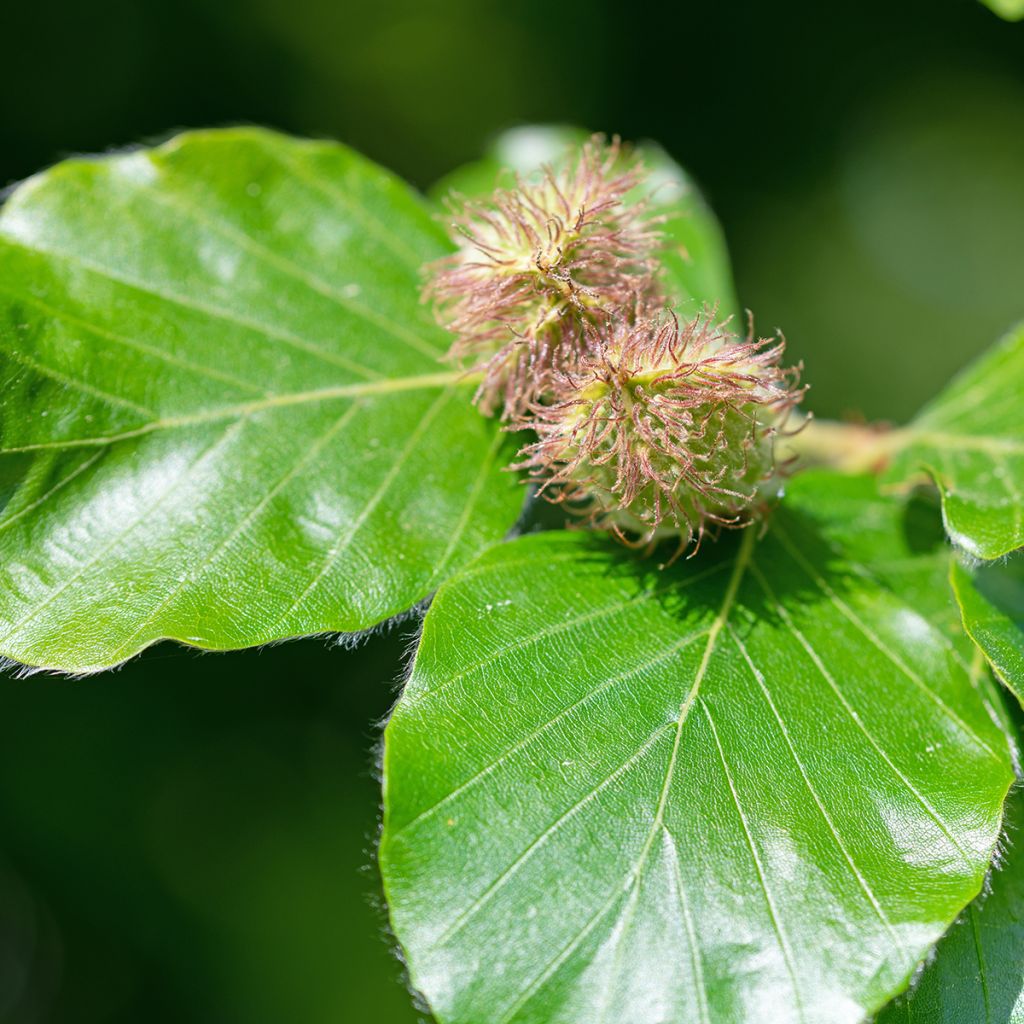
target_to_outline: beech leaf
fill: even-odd
[[[154,150],[60,164],[19,186],[0,212],[0,654],[27,665],[87,672],[118,663],[163,636],[206,648],[235,648],[314,632],[363,630],[404,610],[429,594],[445,576],[508,532],[522,503],[522,488],[503,470],[506,439],[469,404],[473,385],[439,360],[450,340],[419,301],[421,265],[449,250],[427,204],[393,176],[341,145],[293,140],[253,128],[185,134]]]
[[[956,608],[948,591],[941,528],[922,534],[914,507],[877,497],[874,480],[811,472],[795,479],[763,538],[753,529],[704,546],[698,557],[666,568],[616,549],[604,538],[562,532],[530,536],[491,550],[443,586],[428,613],[411,677],[384,735],[385,824],[379,857],[394,926],[412,977],[442,1024],[641,1024],[753,1020],[853,1024],[903,990],[916,966],[979,889],[999,832],[1002,802],[1012,778],[1008,739],[986,689],[945,627]],[[875,536],[883,536],[876,566],[862,560]]]

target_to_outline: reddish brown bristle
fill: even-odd
[[[538,440],[523,449],[521,467],[528,469],[547,498],[579,505],[590,524],[651,539],[666,526],[690,539],[699,538],[711,526],[737,526],[746,524],[765,484],[779,472],[774,455],[774,438],[803,392],[795,386],[798,371],[780,369],[783,341],[739,340],[707,313],[681,326],[673,316],[614,322],[607,334],[584,355],[576,368],[554,374],[550,401],[535,404],[521,422],[537,431]]]
[[[449,357],[484,375],[476,399],[486,415],[502,409],[504,418],[515,418],[544,392],[554,371],[572,363],[584,342],[583,325],[597,325],[638,293],[654,293],[658,236],[644,202],[627,205],[623,198],[644,180],[641,164],[625,156],[617,139],[608,146],[597,136],[584,146],[577,161],[557,171],[546,167],[537,181],[518,180],[516,189],[497,191],[488,201],[465,201],[453,206],[455,237],[461,250],[436,264],[424,296],[433,302],[439,321],[456,335]]]

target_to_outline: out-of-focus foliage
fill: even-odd
[[[0,728],[0,1017],[4,1024],[165,1024],[229,1022],[233,1024],[334,1024],[349,1020],[412,1024],[418,1019],[400,982],[401,969],[391,956],[371,862],[380,792],[372,770],[373,726],[391,702],[398,640],[380,636],[351,654],[318,640],[229,655],[204,655],[165,644],[116,673],[79,682],[43,676],[2,680]]]
[[[1010,21],[1016,21],[1024,18],[1024,2],[1021,0],[982,0],[988,7],[1001,17]]]

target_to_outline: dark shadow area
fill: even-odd
[[[0,516],[12,499],[23,480],[32,462],[31,454],[26,453],[0,457]]]
[[[931,553],[948,544],[942,520],[938,494],[934,487],[917,487],[907,499],[903,507],[902,526],[904,540],[910,553],[923,555]]]
[[[372,637],[347,653],[318,638],[247,652],[203,655],[165,642],[116,672],[75,681],[47,676],[0,680],[0,1019],[6,1024],[109,1022],[234,1022],[416,1020],[390,951],[372,858],[378,824],[379,790],[372,753],[378,735],[374,725],[391,704],[407,632]]]
[[[1024,552],[1018,551],[999,561],[979,566],[974,575],[974,583],[977,589],[997,608],[1024,630]]]
[[[650,595],[668,614],[685,614],[698,607],[714,611],[721,607],[749,533],[754,531],[754,547],[745,568],[741,566],[738,602],[758,617],[781,622],[774,601],[812,604],[829,600],[810,573],[826,577],[829,586],[840,596],[850,588],[863,587],[863,578],[844,566],[841,545],[824,534],[816,518],[804,507],[786,503],[772,510],[767,523],[739,529],[718,529],[717,538],[706,537],[698,549],[693,544],[681,554],[677,540],[667,539],[650,551],[617,543],[608,533],[574,531],[573,560],[565,563],[565,587],[572,589],[574,569],[589,578],[595,571],[610,583],[628,581],[627,592]],[[770,599],[754,579],[748,564],[756,565],[767,579],[773,595]],[[556,505],[543,529],[558,529],[565,520],[564,510]],[[535,519],[533,532],[542,532]]]

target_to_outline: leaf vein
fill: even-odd
[[[843,708],[871,746],[939,828],[969,867],[972,863],[971,858],[956,839],[948,825],[930,803],[895,764],[867,728],[858,714],[849,703],[835,679],[826,667],[819,654],[797,627],[788,612],[778,600],[764,576],[754,565],[752,573],[800,646],[805,650],[818,672],[839,700]]]
[[[50,316],[80,327],[99,337],[138,351],[171,365],[221,383],[225,383],[243,390],[265,395],[265,391],[254,384],[208,366],[175,356],[162,348],[116,333],[40,300],[33,296],[0,286],[0,292],[16,300],[27,303]]]
[[[466,375],[456,371],[410,377],[370,380],[352,384],[274,395],[260,400],[204,410],[179,416],[156,419],[136,429],[105,437],[85,438],[17,446],[0,450],[0,454],[13,454],[22,452],[108,445],[136,438],[161,430],[176,429],[214,422],[219,420],[251,416],[261,412],[340,399],[389,394],[461,385]]]
[[[989,754],[992,759],[1001,762],[1002,760],[977,732],[973,729],[915,672],[900,658],[866,625],[813,568],[788,538],[784,531],[776,524],[774,532],[792,558],[845,618],[889,661],[907,678],[917,686],[940,710],[953,723],[975,744]]]
[[[27,249],[81,268],[104,279],[169,303],[252,331],[271,341],[278,341],[367,379],[378,379],[380,374],[356,362],[312,343],[291,332],[272,327],[258,320],[242,316],[235,311],[179,294],[163,287],[118,273],[109,267],[86,259],[77,254],[56,248],[18,243]]]
[[[233,423],[209,445],[157,496],[156,500],[144,509],[141,515],[115,534],[111,541],[95,553],[57,588],[52,591],[43,601],[35,605],[0,638],[0,643],[5,642],[48,606],[92,568],[111,550],[151,515],[165,499],[179,488],[182,481],[217,450],[232,440],[245,423],[243,418]]]
[[[7,357],[33,371],[89,396],[98,399],[106,404],[127,409],[139,415],[152,418],[158,415],[156,411],[128,399],[110,393],[52,367],[46,365],[20,351],[2,349]]]
[[[294,159],[279,147],[264,146],[264,151],[296,178],[334,203],[342,205],[359,219],[372,231],[397,255],[411,267],[418,269],[422,261],[419,255],[403,240],[388,229],[386,225],[371,213],[367,207],[358,205],[346,193],[330,187],[313,174],[308,173],[300,162]]]
[[[282,627],[322,581],[350,545],[369,517],[398,477],[403,467],[425,434],[430,424],[454,393],[453,389],[447,389],[438,396],[421,418],[398,456],[344,537],[339,539],[329,552],[321,568],[299,596],[277,622],[278,627]]]
[[[37,509],[51,497],[93,466],[110,449],[102,448],[84,462],[79,464],[75,469],[64,477],[38,498],[22,509],[0,522],[0,532],[6,530],[23,517]]]
[[[225,221],[205,214],[198,206],[173,199],[166,195],[151,189],[140,193],[159,206],[176,211],[242,248],[267,266],[272,267],[332,302],[339,307],[384,330],[398,341],[433,359],[439,358],[443,350],[424,341],[421,337],[390,318],[379,313],[338,291],[317,275],[289,259],[280,255],[257,241],[244,231]]]
[[[316,439],[304,454],[261,498],[258,502],[236,525],[226,538],[196,567],[190,570],[155,608],[144,617],[132,634],[125,639],[111,655],[111,660],[117,661],[131,644],[184,589],[190,583],[196,583],[208,571],[241,533],[268,505],[348,423],[362,404],[358,401],[352,404],[339,418],[335,420],[326,432]]]
[[[593,800],[643,758],[664,734],[674,727],[674,723],[664,723],[658,727],[638,749],[626,760],[561,815],[527,846],[519,855],[464,912],[460,914],[437,940],[437,945],[443,945],[456,935],[508,882],[551,837]]]
[[[484,668],[488,667],[507,655],[539,641],[563,633],[587,622],[598,621],[608,616],[617,614],[655,596],[681,591],[718,573],[725,567],[725,563],[720,563],[690,577],[681,583],[672,583],[660,588],[643,591],[624,601],[615,602],[541,629],[489,653],[487,657],[447,678],[438,685],[422,694],[423,698],[436,696],[454,684]],[[510,563],[500,563],[502,569]],[[466,579],[464,574],[459,580]]]
[[[805,1017],[800,990],[797,983],[795,966],[788,940],[782,928],[777,908],[768,886],[766,874],[737,791],[710,709],[704,699],[700,703],[711,728],[715,744],[732,799],[740,820],[743,832],[750,851],[776,936],[793,988],[793,993],[799,1019],[804,1021]]]
[[[610,677],[533,730],[507,750],[437,802],[420,812],[392,834],[395,838],[431,816],[452,800],[460,796],[490,774],[518,752],[545,733],[548,729],[604,692],[667,660],[705,634],[708,630],[702,629],[677,641],[657,655],[615,676]]]
[[[750,672],[762,693],[778,725],[787,747],[807,790],[826,824],[832,837],[869,904],[887,932],[896,950],[902,955],[905,950],[880,902],[853,858],[801,761],[786,725],[767,686],[763,673],[755,666],[745,645],[737,633],[730,626],[729,634],[739,651]]]

